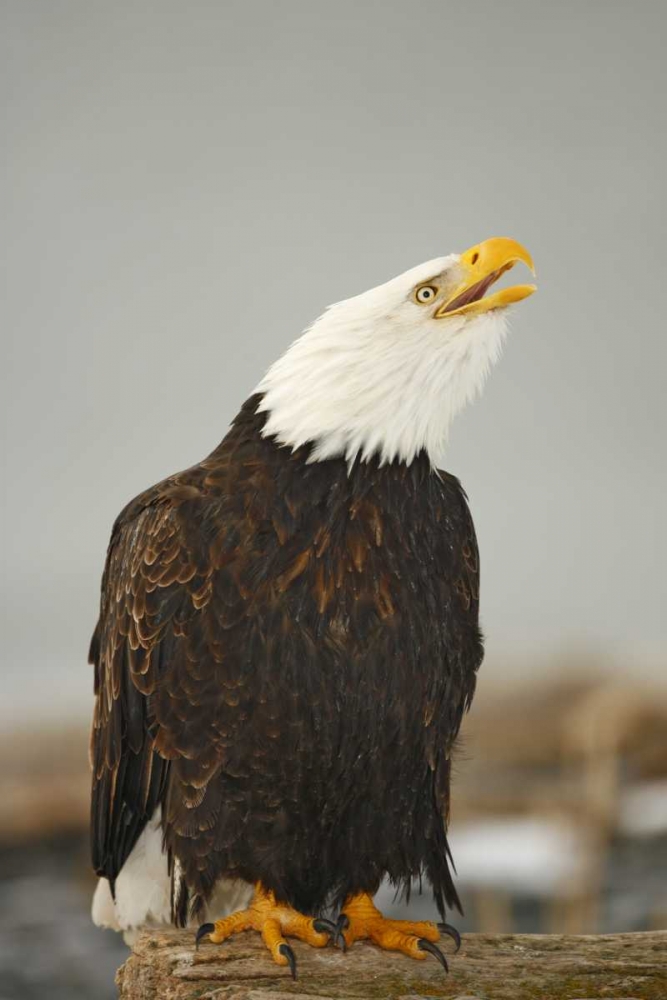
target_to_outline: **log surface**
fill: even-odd
[[[458,955],[449,954],[449,976],[430,955],[424,962],[381,951],[366,942],[358,942],[346,955],[330,946],[320,951],[291,940],[298,962],[299,980],[292,982],[288,971],[272,963],[257,934],[246,933],[219,946],[204,942],[195,952],[192,933],[167,930],[142,933],[131,956],[117,974],[120,1000],[284,1000],[315,998],[322,1000],[356,1000],[378,998],[386,1000],[568,1000],[667,1000],[667,931],[593,936],[467,934]]]

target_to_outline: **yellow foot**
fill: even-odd
[[[375,906],[370,895],[362,894],[348,898],[343,908],[340,922],[346,946],[351,946],[356,940],[369,939],[384,950],[398,951],[418,960],[424,960],[429,952],[448,970],[446,958],[434,942],[438,941],[440,937],[438,925],[430,921],[414,922],[402,920],[385,919]],[[458,933],[446,925],[441,925],[446,932],[458,939]]]
[[[296,937],[314,947],[325,947],[336,930],[335,925],[329,921],[304,915],[286,905],[278,904],[273,893],[257,886],[252,901],[246,910],[236,912],[218,921],[201,925],[196,936],[197,945],[207,935],[212,943],[218,944],[235,934],[249,930],[254,930],[259,932],[274,961],[281,966],[289,966],[292,976],[296,980],[296,958],[292,949],[285,940],[285,936]]]

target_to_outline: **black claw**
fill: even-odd
[[[347,949],[346,943],[342,932],[349,926],[349,919],[342,913],[335,923],[327,918],[315,918],[313,921],[313,927],[317,932],[329,934],[331,940],[337,948],[339,946],[344,953]]]
[[[195,943],[197,949],[202,938],[212,933],[215,929],[215,925],[212,923],[203,923],[199,928],[196,934]]]
[[[325,918],[315,918],[313,921],[313,929],[319,933],[328,933],[333,940],[337,933],[337,925],[332,921]]]
[[[297,966],[296,957],[291,947],[288,944],[284,943],[279,946],[278,951],[287,959],[293,980],[297,980]]]
[[[433,955],[438,960],[447,973],[449,971],[447,961],[444,955],[436,945],[429,941],[421,937],[417,942],[420,949]]]
[[[313,927],[316,931],[329,934],[331,940],[336,947],[341,947],[344,952],[347,949],[343,935],[339,917],[338,921],[335,923],[325,918],[316,918],[313,922]]]
[[[341,948],[344,953],[347,951],[347,945],[343,933],[349,926],[350,922],[346,914],[341,913],[338,918],[336,925],[336,933],[334,943]]]
[[[445,934],[452,938],[455,943],[457,953],[460,950],[461,944],[461,938],[460,934],[456,928],[444,922],[437,923],[437,926],[441,933]]]

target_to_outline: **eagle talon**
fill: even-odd
[[[347,950],[343,932],[349,924],[348,918],[342,913],[335,923],[327,918],[317,918],[313,920],[313,929],[320,933],[327,933],[334,946],[341,948],[344,953]]]
[[[433,955],[438,960],[447,973],[449,971],[448,964],[445,956],[437,946],[431,942],[421,937],[417,942],[420,949]]]
[[[333,940],[337,932],[337,927],[334,922],[326,918],[315,918],[313,921],[313,929],[320,933],[328,933]]]
[[[348,929],[350,921],[346,914],[342,913],[341,912],[336,923],[336,931],[334,939],[334,943],[338,948],[339,946],[344,954],[347,950],[347,944],[343,932]]]
[[[286,959],[290,969],[293,980],[297,980],[297,963],[295,954],[292,948],[287,943],[281,943],[277,951]]]
[[[195,942],[195,948],[197,951],[201,940],[208,935],[214,932],[215,928],[214,923],[203,923],[198,929],[196,933]]]
[[[439,922],[437,926],[441,933],[448,935],[455,942],[455,951],[458,952],[461,946],[461,936],[457,929],[448,923],[443,922]]]

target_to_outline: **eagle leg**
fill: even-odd
[[[304,915],[288,906],[277,902],[273,893],[265,891],[258,883],[253,898],[246,910],[236,912],[218,921],[201,925],[196,936],[196,944],[207,935],[212,943],[219,944],[235,934],[250,930],[259,932],[274,961],[280,966],[289,966],[292,976],[296,980],[296,957],[284,936],[295,937],[314,947],[325,947],[331,938],[331,929],[320,919]]]
[[[386,919],[375,906],[371,896],[366,893],[348,897],[340,915],[348,920],[343,926],[342,934],[347,946],[351,946],[357,940],[368,939],[384,950],[398,951],[418,960],[424,960],[429,953],[438,959],[445,969],[448,969],[446,958],[434,943],[440,939],[440,933],[436,924],[429,921],[416,922],[401,920]]]

